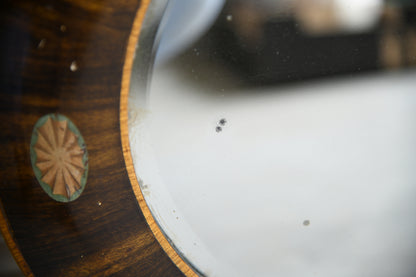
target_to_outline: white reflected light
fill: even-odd
[[[351,31],[363,31],[368,29],[372,27],[376,24],[380,17],[382,11],[383,5],[383,1],[381,0],[331,0],[334,1],[335,11],[336,16],[339,22],[343,29]]]

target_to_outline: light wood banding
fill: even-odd
[[[142,211],[150,228],[157,240],[169,257],[186,276],[198,276],[194,270],[189,266],[175,250],[164,235],[158,224],[156,222],[147,205],[143,195],[134,169],[129,141],[128,128],[128,97],[130,89],[130,82],[134,58],[141,28],[141,24],[150,1],[148,0],[143,2],[142,7],[137,13],[129,39],[124,64],[121,90],[120,105],[120,128],[123,151],[126,167],[133,190]]]

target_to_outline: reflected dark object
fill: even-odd
[[[242,82],[253,85],[266,85],[342,75],[352,75],[363,72],[405,67],[414,65],[416,60],[416,48],[415,5],[397,6],[384,6],[375,24],[370,28],[357,31],[343,31],[327,25],[336,24],[332,22],[321,23],[322,32],[316,29],[312,32],[306,28],[301,16],[292,11],[277,13],[273,15],[264,14],[264,9],[255,9],[256,5],[248,1],[229,1],[216,23],[207,34],[193,49],[198,49],[198,55],[203,53],[200,49],[205,49],[206,57],[211,61],[225,66]]]
[[[315,77],[349,73],[368,70],[374,70],[378,68],[377,59],[377,48],[379,36],[377,32],[332,36],[313,37],[302,33],[296,21],[289,19],[284,21],[274,20],[266,22],[262,27],[265,35],[255,48],[251,48],[249,44],[240,42],[233,31],[225,25],[218,28],[219,36],[218,44],[225,45],[224,49],[233,49],[233,51],[224,51],[221,55],[223,59],[227,61],[228,65],[239,72],[248,82],[264,84],[285,81],[295,81]]]

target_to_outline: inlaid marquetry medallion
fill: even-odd
[[[55,200],[62,202],[67,202],[72,201],[79,197],[85,186],[88,173],[88,156],[85,143],[79,131],[73,123],[66,117],[60,114],[49,114],[40,118],[35,125],[33,130],[30,147],[31,161],[35,176],[46,193]]]

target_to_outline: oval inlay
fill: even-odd
[[[44,191],[52,198],[57,201],[64,202],[72,201],[79,197],[85,186],[88,173],[88,156],[85,142],[76,126],[66,116],[59,114],[49,114],[40,118],[35,125],[33,131],[31,140],[30,149],[32,167],[36,177]]]

